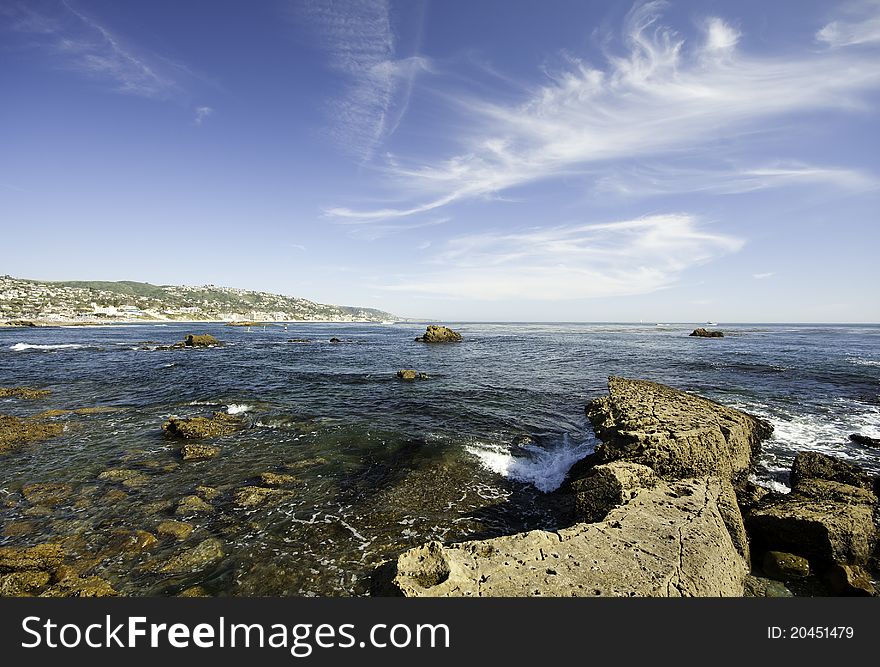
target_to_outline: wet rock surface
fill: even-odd
[[[724,333],[719,330],[710,330],[703,328],[696,328],[688,335],[692,337],[717,338],[724,337]]]
[[[406,381],[423,380],[428,379],[428,374],[420,372],[413,369],[402,369],[397,371],[396,376],[398,379]]]

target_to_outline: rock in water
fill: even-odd
[[[816,452],[805,451],[798,453],[792,465],[790,481],[793,488],[802,487],[807,480],[824,480],[871,490],[873,486],[873,479],[858,466],[843,460]]]
[[[724,333],[719,330],[708,330],[704,328],[697,328],[690,333],[689,336],[696,337],[705,337],[709,338],[724,337]]]
[[[416,338],[417,342],[433,343],[452,342],[458,342],[462,340],[462,336],[448,327],[435,325],[429,325],[426,330],[425,334]]]
[[[243,427],[244,423],[239,417],[221,412],[216,412],[209,418],[202,417],[184,418],[172,417],[162,425],[163,430],[168,434],[189,439],[194,438],[214,438],[232,434]]]
[[[220,452],[220,448],[214,446],[197,443],[187,443],[182,446],[180,450],[181,457],[184,461],[197,460],[201,460],[216,457]]]
[[[397,371],[396,378],[406,381],[413,381],[419,379],[426,379],[428,378],[427,374],[419,372],[413,369],[404,369]]]
[[[187,347],[211,347],[219,345],[219,342],[216,338],[209,334],[195,335],[191,334],[186,336],[183,344]]]
[[[625,460],[646,465],[662,477],[675,478],[715,475],[729,478],[736,488],[743,488],[752,465],[752,457],[758,453],[761,441],[771,435],[772,427],[768,422],[700,397],[649,381],[609,377],[609,395],[593,400],[587,405],[586,414],[603,443],[597,451],[603,461]]]
[[[875,438],[860,434],[851,434],[849,437],[850,440],[859,444],[870,447],[880,447],[880,438]]]

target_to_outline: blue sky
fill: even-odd
[[[675,321],[880,321],[877,287],[880,69],[880,1],[828,2],[641,2],[411,0],[116,2],[108,0],[0,1],[0,223],[0,273],[42,279],[131,279],[163,284],[219,284],[291,294],[326,302],[376,306],[405,316],[452,320]]]

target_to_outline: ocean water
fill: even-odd
[[[172,595],[198,584],[214,595],[361,595],[369,591],[369,575],[377,563],[430,539],[461,540],[554,525],[559,516],[553,493],[571,464],[593,450],[597,442],[583,411],[588,400],[605,392],[607,375],[649,379],[688,390],[769,419],[776,433],[765,445],[757,476],[762,483],[784,491],[790,462],[798,450],[816,450],[850,459],[873,473],[880,473],[880,452],[848,441],[850,432],[880,437],[880,325],[723,325],[725,339],[688,338],[693,325],[591,324],[452,324],[465,338],[460,344],[427,345],[414,342],[424,324],[292,324],[245,328],[209,324],[155,324],[95,327],[0,330],[0,386],[33,385],[52,389],[52,396],[41,400],[0,399],[0,413],[27,416],[44,410],[107,407],[114,411],[52,417],[66,427],[62,436],[0,458],[0,514],[7,529],[0,545],[61,541],[70,554],[95,562],[91,569],[128,595]],[[220,456],[200,462],[181,462],[176,452],[180,442],[165,436],[160,426],[170,416],[207,415],[218,410],[242,417],[248,428],[217,440]],[[113,548],[116,531],[154,528],[168,518],[185,519],[196,528],[186,542],[163,541],[148,551],[132,553]],[[262,472],[281,472],[296,477],[284,499],[244,510],[232,501],[236,488],[257,484]],[[164,560],[211,537],[224,544],[224,559],[182,575],[161,573]],[[21,497],[22,485],[39,482],[70,484],[70,495],[50,508],[36,508]],[[174,516],[175,505],[202,484],[218,489],[209,513]],[[212,333],[225,344],[218,349],[154,350],[181,339],[188,333]],[[130,489],[97,477],[111,467],[138,470],[145,483]],[[394,374],[403,367],[428,373],[428,380],[401,382]]]

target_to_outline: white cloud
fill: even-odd
[[[835,167],[820,167],[794,161],[748,166],[730,166],[714,167],[707,165],[697,168],[678,167],[667,164],[646,163],[628,167],[613,167],[605,169],[595,183],[597,191],[614,193],[628,197],[636,197],[675,193],[739,194],[779,187],[803,185],[828,185],[851,191],[863,191],[877,188],[880,184],[876,178],[858,170]]]
[[[195,109],[194,123],[197,125],[201,125],[205,118],[212,114],[214,110],[208,106],[200,106]]]
[[[461,149],[446,159],[406,160],[399,156],[386,170],[391,185],[407,204],[374,208],[334,206],[326,212],[337,221],[367,223],[416,215],[467,199],[491,196],[510,188],[575,173],[596,173],[619,161],[674,155],[712,156],[715,142],[736,140],[743,146],[760,140],[755,130],[767,130],[771,120],[795,113],[825,109],[853,109],[862,104],[862,93],[880,87],[880,71],[873,56],[865,53],[830,51],[793,56],[756,56],[738,51],[739,31],[717,18],[706,21],[704,37],[692,44],[658,22],[662,3],[650,2],[633,8],[624,23],[624,54],[607,53],[604,69],[572,58],[564,71],[548,72],[549,82],[531,90],[518,104],[458,95],[458,109],[468,121],[467,130],[450,137],[449,143]],[[806,173],[776,174],[764,173],[745,176],[769,184],[809,180]],[[838,177],[842,174],[825,170],[824,176]]]
[[[378,146],[394,133],[406,112],[413,81],[418,72],[428,68],[428,61],[423,57],[396,58],[389,0],[351,0],[341,3],[314,1],[305,6],[306,15],[329,54],[331,66],[346,78],[346,93],[333,101],[328,110],[332,118],[332,134],[338,143],[363,161],[371,159]]]
[[[684,271],[740,249],[745,243],[739,238],[702,229],[693,215],[667,214],[609,223],[573,225],[530,229],[518,232],[491,232],[462,236],[448,241],[440,252],[419,266],[418,273],[398,276],[397,282],[383,287],[389,290],[442,297],[490,300],[509,299],[557,300],[644,294],[673,285]]]
[[[857,16],[851,20],[835,20],[822,27],[816,34],[817,41],[821,42],[832,48],[836,48],[875,43],[880,43],[880,3],[876,0],[869,1],[850,5],[850,13]]]
[[[157,55],[144,52],[126,43],[123,38],[95,19],[66,2],[62,2],[36,10],[33,5],[25,3],[12,3],[0,10],[0,17],[6,17],[12,30],[30,35],[33,45],[43,49],[53,58],[59,67],[107,84],[116,92],[154,99],[180,99],[186,96],[180,80],[181,75],[191,76],[190,71],[183,65]]]
[[[777,274],[774,273],[776,272],[766,272],[762,273],[755,273],[752,277],[757,280],[761,280],[766,279],[772,277]]]
[[[718,17],[711,17],[706,24],[706,42],[705,47],[707,51],[716,53],[719,52],[727,52],[733,50],[741,37],[741,33]]]

